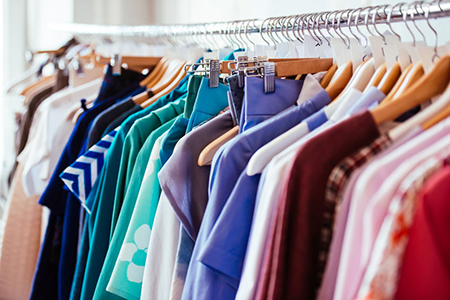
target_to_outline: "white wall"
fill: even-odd
[[[156,24],[181,24],[211,22],[216,22],[257,18],[264,19],[268,17],[283,16],[313,12],[327,11],[368,6],[373,6],[387,4],[397,4],[403,0],[226,0],[222,1],[200,0],[155,0]],[[450,40],[450,33],[447,29],[450,22],[450,18],[438,20],[431,20],[433,26],[438,32],[440,45]],[[394,29],[398,31],[406,41],[412,39],[406,28],[403,24],[395,24]],[[434,36],[425,23],[418,21],[419,27],[426,34],[430,44],[434,42]],[[405,0],[409,3],[414,2],[411,0]],[[386,27],[380,26],[380,29],[386,29]]]
[[[156,0],[74,0],[74,21],[77,23],[88,23],[114,25],[146,25],[155,23],[155,11],[154,6]]]

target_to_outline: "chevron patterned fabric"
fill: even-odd
[[[66,186],[80,201],[83,206],[89,211],[84,204],[95,182],[103,167],[107,153],[116,134],[120,127],[119,127],[114,130],[102,138],[98,143],[93,146],[85,153],[81,156],[72,164],[63,171],[59,176],[63,181]]]

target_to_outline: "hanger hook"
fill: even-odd
[[[292,41],[300,41],[296,34],[295,35],[296,21],[297,16],[295,15],[294,15],[289,19],[290,29],[287,29],[289,33],[292,33],[293,36]],[[291,36],[290,34],[288,35]]]
[[[254,20],[250,19],[244,22],[245,26],[244,27],[244,32],[243,39],[246,41],[247,51],[251,49],[250,44],[252,44],[254,50],[254,43],[249,39],[248,34],[248,30],[250,23]]]
[[[270,19],[271,18],[267,18],[265,19],[264,19],[260,26],[260,36],[267,45],[270,46],[270,43],[265,39],[263,34],[264,28],[264,23]]]
[[[254,26],[255,24],[255,19],[251,19],[253,20],[248,20],[248,21],[245,28],[245,36],[249,42],[253,45],[253,51],[255,51],[256,47],[255,43],[251,40],[248,34],[248,28],[251,22],[252,22]]]
[[[290,41],[291,41],[289,37],[287,35],[286,37],[285,29],[286,25],[285,27],[286,20],[288,19],[288,16],[284,16],[284,18],[283,16],[280,22],[281,28],[280,33],[281,31],[281,34],[285,40],[289,42]]]
[[[399,7],[399,10],[400,14],[404,14],[402,12],[402,8],[404,4],[407,4],[404,2],[400,3],[395,4],[397,5],[391,6],[390,5],[390,9],[388,13],[387,14],[387,23],[392,33],[400,39],[398,40],[401,40],[401,36],[397,33],[396,33],[392,27],[391,21],[392,15],[393,12],[396,7]]]
[[[286,16],[281,16],[276,19],[275,32],[278,39],[282,42],[284,42],[283,38],[286,38],[283,33],[283,23],[286,18]],[[278,30],[278,26],[279,28],[281,30]]]
[[[237,24],[240,22],[236,21],[233,21],[232,33],[232,37],[235,42],[236,42],[237,48],[238,49],[242,48],[241,47],[241,44],[239,39],[238,38],[236,30],[237,32]]]
[[[248,47],[248,46],[242,36],[242,27],[244,23],[244,21],[238,21],[239,26],[238,27],[238,32],[237,37],[240,42],[242,42],[241,47],[241,49],[247,49]]]
[[[409,7],[412,5],[414,5],[414,9],[411,11],[410,16],[413,22],[414,27],[415,27],[422,37],[425,44],[425,45],[427,44],[425,35],[423,33],[419,28],[416,23],[415,14],[415,13],[419,14],[419,12],[417,9],[417,8],[420,3],[420,1],[416,1],[412,3],[411,4]]]
[[[312,16],[311,17],[312,23],[311,25],[312,33],[319,42],[318,41],[318,46],[323,44],[323,40],[322,39],[316,31],[316,25],[318,22],[318,17],[319,13],[314,13],[310,15]]]
[[[236,49],[239,49],[240,45],[239,44],[236,40],[234,36],[234,24],[237,22],[235,21],[231,22],[230,21],[229,30],[229,37],[232,42],[232,45],[236,47]]]
[[[349,45],[347,45],[345,38],[339,33],[338,29],[340,29],[340,17],[339,20],[336,20],[336,19],[339,13],[341,13],[341,11],[337,11],[333,12],[333,28],[335,32],[338,36],[343,41],[345,46],[349,47]]]
[[[209,34],[212,42],[213,44],[216,48],[218,51],[220,48],[220,46],[215,38],[214,33],[214,28],[216,24],[215,23],[211,23],[209,27],[211,28],[211,30]]]
[[[331,33],[330,29],[329,18],[331,16],[331,12],[326,12],[325,21],[325,27],[327,31],[327,32],[331,38],[335,38],[335,36]]]
[[[313,13],[312,13],[307,16],[307,30],[310,35],[314,40],[316,42],[316,46],[321,45],[322,43],[322,41],[315,35],[314,31],[312,32],[311,33],[311,28],[314,28],[315,22],[315,17],[314,19],[315,14]]]
[[[352,14],[356,11],[353,9],[349,9],[346,11],[347,25],[348,29],[351,35],[356,39],[359,44],[361,44],[361,42],[358,36],[353,32],[352,27]]]
[[[351,44],[350,37],[345,34],[342,30],[341,25],[341,20],[344,21],[346,21],[341,17],[343,17],[343,13],[346,11],[342,10],[344,11],[340,11],[339,15],[339,19],[337,25],[338,25],[338,29],[342,36],[346,38],[344,39],[347,39],[348,45],[347,43],[347,48],[350,49]],[[344,42],[345,44],[345,41]]]
[[[407,29],[411,35],[413,40],[413,46],[417,45],[416,44],[416,40],[414,35],[411,29],[407,23],[408,11],[409,6],[402,14],[403,15],[403,19],[404,23],[407,28]]]
[[[378,10],[384,6],[380,5],[379,6],[375,6],[371,11],[373,11],[372,20],[372,24],[375,31],[383,40],[383,43],[386,44],[385,36],[378,30],[376,23],[377,23],[377,19],[376,19],[378,15]],[[370,12],[369,13],[370,15]]]
[[[307,25],[305,22],[306,16],[307,18],[308,14],[303,14],[300,19],[301,25],[301,32],[304,40],[305,42],[305,34],[304,30]]]
[[[234,42],[231,37],[231,32],[230,27],[231,29],[231,23],[233,22],[227,22],[226,25],[226,36],[225,34],[226,39],[230,42],[229,43],[230,48],[234,48]]]
[[[272,17],[269,23],[270,24],[269,37],[272,41],[274,44],[275,47],[278,42],[279,44],[279,41],[275,38],[274,31],[276,31],[276,27],[275,22],[276,22],[278,18],[276,17]]]
[[[211,49],[214,46],[209,39],[208,35],[209,35],[208,33],[207,26],[206,24],[202,24],[201,27],[203,27],[203,37],[205,41],[205,45],[208,47],[205,47],[210,49],[212,50],[214,49]]]
[[[294,42],[294,40],[289,34],[289,28],[294,25],[291,22],[291,20],[296,16],[291,15],[291,16],[286,17],[283,23],[285,35],[286,39],[291,42]]]
[[[436,58],[440,58],[440,56],[438,54],[438,34],[436,30],[432,27],[429,20],[429,16],[431,3],[425,3],[427,6],[427,11],[423,10],[422,4],[421,2],[421,7],[424,12],[424,16],[427,23],[430,29],[431,29],[435,36],[435,40],[434,49],[435,54],[432,59],[433,61],[433,63]],[[438,3],[440,9],[440,0],[438,0],[439,4]]]
[[[301,24],[300,26],[300,21],[303,15],[297,15],[294,21],[293,31],[294,35],[297,39],[299,41],[302,43],[304,42],[304,37],[300,34],[300,30]]]
[[[323,21],[323,16],[327,13],[325,12],[321,12],[323,13],[318,13],[317,16],[316,22],[317,26],[317,30],[319,34],[323,37],[326,42],[327,42],[328,46],[331,46],[329,39],[324,35],[320,28],[320,22]]]
[[[372,6],[368,6],[368,7],[363,8],[363,12],[367,10],[367,12],[364,17],[364,24],[366,28],[367,32],[368,30],[369,35],[373,36],[374,35],[371,31],[369,27],[369,20],[371,11],[373,8]]]
[[[363,34],[359,26],[359,22],[361,14],[363,10],[363,8],[358,8],[354,11],[358,13],[355,15],[354,22],[356,28],[359,34],[363,37],[365,41],[365,45],[362,46],[366,47],[368,46],[368,40],[367,36]]]

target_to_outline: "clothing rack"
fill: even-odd
[[[331,29],[340,37],[344,39],[341,27],[355,27],[359,31],[359,26],[365,26],[370,33],[369,25],[378,33],[377,25],[411,21],[435,19],[450,16],[450,1],[423,2],[418,1],[411,3],[399,3],[395,5],[386,5],[372,6],[349,9],[286,16],[272,17],[261,20],[256,19],[238,20],[227,22],[171,25],[127,26],[117,26],[86,24],[59,24],[53,29],[71,33],[76,37],[100,37],[108,39],[127,38],[139,38],[146,41],[150,38],[152,42],[161,43],[173,42],[175,38],[182,38],[188,36],[203,36],[206,40],[206,36],[217,35],[237,36],[243,41],[243,35],[254,34],[260,34],[264,41],[269,44],[268,40],[263,37],[265,33],[273,42],[279,33],[285,37],[292,40],[291,31],[296,39],[301,39],[300,31],[306,30],[310,33],[311,28],[318,38],[316,31],[323,36],[321,29],[326,29],[329,34]]]

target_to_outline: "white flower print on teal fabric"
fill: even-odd
[[[127,268],[127,278],[130,282],[141,283],[143,279],[143,276],[147,252],[148,247],[151,233],[150,227],[146,223],[137,229],[134,235],[134,243],[127,243],[123,244],[122,248],[119,255],[119,260],[126,262],[130,262]]]

